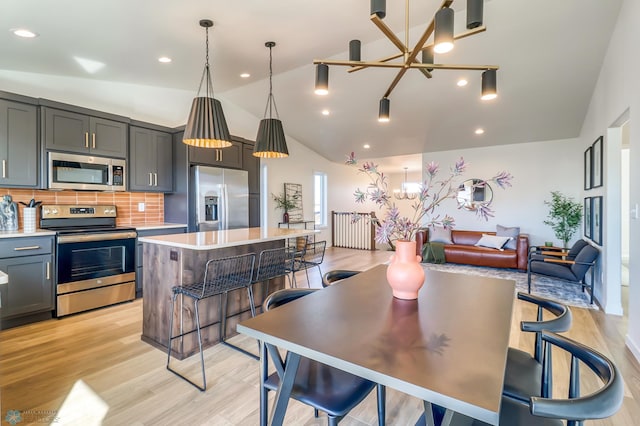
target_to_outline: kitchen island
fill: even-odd
[[[143,325],[142,340],[165,351],[167,347],[171,312],[172,287],[201,282],[204,278],[205,265],[208,260],[249,253],[256,253],[256,269],[260,252],[265,249],[283,247],[288,239],[298,238],[312,235],[318,231],[298,229],[257,228],[244,228],[231,230],[199,232],[146,237],[141,237],[137,240],[143,243]],[[221,296],[214,296],[200,302],[199,307],[202,330],[203,347],[209,347],[219,342],[220,306]],[[237,323],[251,316],[247,292],[244,288],[229,292],[226,320],[226,337],[234,335]],[[195,320],[192,299],[179,297],[176,303],[174,318],[174,335],[179,328],[180,333],[194,329]],[[197,334],[193,331],[180,339],[174,340],[172,354],[180,360],[198,352]],[[260,307],[265,297],[263,285],[254,286],[255,305]],[[269,293],[284,287],[285,281],[282,277],[270,281],[268,288]]]

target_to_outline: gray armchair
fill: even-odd
[[[528,268],[528,292],[531,293],[531,286],[532,274],[540,275],[554,278],[578,284],[584,289],[588,287],[590,294],[590,303],[593,303],[593,293],[595,277],[594,274],[594,267],[599,254],[599,250],[588,243],[582,247],[573,260],[566,258],[557,258],[549,256],[544,256],[541,258],[530,258]],[[590,282],[586,283],[585,279],[586,273],[590,270],[591,272]]]

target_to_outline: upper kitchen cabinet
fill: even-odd
[[[38,187],[38,160],[39,156],[38,135],[37,106],[0,99],[0,187]]]
[[[243,153],[243,143],[236,141],[231,141],[232,145],[225,148],[205,148],[190,146],[188,148],[188,154],[189,162],[193,164],[207,165],[221,167],[242,169],[243,163],[242,165]]]
[[[121,158],[126,158],[127,148],[127,123],[53,108],[43,107],[44,122],[43,135],[46,149],[108,157]]]
[[[173,181],[172,160],[173,154],[172,135],[165,132],[130,125],[130,153],[129,190],[133,191],[156,192],[173,192]]]

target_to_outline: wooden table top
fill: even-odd
[[[362,273],[239,324],[237,330],[241,333],[352,373],[491,424],[498,423],[515,289],[515,281],[433,271],[425,271],[425,282],[416,301],[395,300],[386,279],[386,265],[380,265]]]

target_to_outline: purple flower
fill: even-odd
[[[366,199],[366,193],[363,192],[358,188],[354,194],[355,199],[356,203],[364,203]]]
[[[434,177],[437,173],[439,169],[439,164],[433,161],[428,164],[427,165],[427,174],[428,174],[432,177]]]
[[[383,205],[387,204],[390,198],[388,194],[383,190],[379,188],[376,188],[376,189],[370,192],[368,197],[378,205]]]
[[[351,224],[359,222],[361,220],[362,216],[355,212],[352,212],[351,217]]]
[[[346,165],[355,165],[357,162],[355,158],[355,153],[351,151],[350,155],[346,155],[347,159],[345,162]]]
[[[490,217],[494,217],[493,211],[487,204],[483,203],[479,203],[479,204],[476,209],[476,215],[488,221]]]
[[[462,156],[461,158],[457,161],[456,162],[453,171],[454,174],[458,175],[464,172],[467,165],[466,164]]]
[[[503,189],[507,187],[511,187],[511,181],[513,177],[509,172],[503,171],[495,176],[493,179],[497,185]]]

